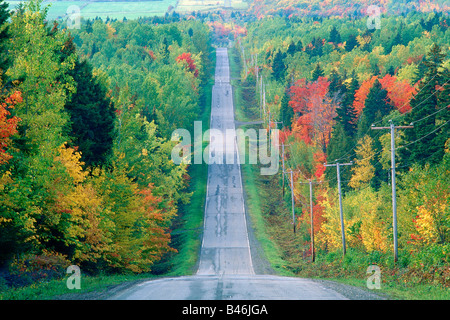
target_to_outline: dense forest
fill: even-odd
[[[449,200],[450,38],[448,7],[444,1],[381,1],[380,26],[369,28],[366,10],[369,1],[252,1],[248,12],[220,12],[177,14],[120,21],[99,19],[83,21],[80,29],[67,29],[64,22],[46,21],[47,9],[40,0],[32,0],[12,11],[0,0],[0,289],[61,277],[68,265],[77,264],[87,274],[147,273],[175,251],[171,231],[191,197],[189,166],[173,164],[171,134],[175,128],[190,129],[207,107],[208,81],[213,72],[212,39],[221,45],[230,44],[231,56],[242,66],[239,82],[245,102],[245,113],[261,120],[266,129],[280,128],[280,141],[285,147],[283,158],[286,171],[262,179],[258,193],[266,196],[261,207],[268,231],[279,248],[285,268],[300,274],[312,260],[311,226],[314,230],[315,254],[331,264],[343,254],[341,225],[345,224],[347,251],[376,259],[369,262],[426,271],[434,283],[449,286],[450,218]],[[412,128],[395,130],[399,259],[392,262],[393,239],[391,160],[391,138],[389,130],[372,130],[372,126],[387,127],[391,124]],[[288,169],[293,171],[296,234],[292,237],[291,196],[288,182],[282,194],[282,180],[289,181]],[[337,169],[325,164],[352,163],[341,167],[340,176],[344,220],[340,219]],[[312,195],[314,219],[310,220],[310,180],[314,182]],[[403,277],[412,274],[403,270]]]
[[[371,130],[372,126],[389,128],[390,124],[414,127],[395,130],[395,153],[396,161],[399,262],[401,266],[437,268],[436,281],[448,285],[448,272],[450,241],[449,172],[450,151],[449,138],[450,58],[449,54],[450,32],[447,14],[436,12],[429,13],[411,12],[406,15],[382,15],[380,28],[367,28],[367,18],[333,18],[290,15],[268,16],[245,24],[245,30],[236,38],[235,49],[238,60],[242,62],[242,79],[247,101],[252,101],[249,113],[257,116],[262,113],[265,128],[281,128],[281,142],[286,146],[284,155],[287,172],[293,169],[296,224],[297,234],[286,236],[279,230],[289,230],[291,203],[290,188],[286,187],[284,211],[275,203],[267,203],[263,209],[267,223],[284,252],[284,256],[291,270],[298,271],[305,267],[303,261],[311,261],[311,233],[309,180],[313,180],[313,227],[315,238],[315,250],[322,255],[341,254],[343,249],[336,166],[326,168],[324,164],[349,163],[353,165],[339,166],[347,250],[385,258],[392,262],[393,242],[392,194],[391,185],[391,144],[390,130]],[[264,180],[263,186],[271,188],[270,195],[281,189],[282,173],[272,181]],[[230,38],[225,25],[218,29],[221,37]]]
[[[170,228],[182,205],[189,202],[187,165],[175,165],[171,159],[171,152],[175,142],[171,141],[171,133],[174,128],[190,129],[204,107],[205,101],[203,87],[211,72],[209,29],[200,22],[192,20],[175,23],[148,23],[144,21],[86,21],[80,30],[68,30],[57,23],[45,21],[47,8],[38,1],[30,1],[11,12],[3,1],[0,8],[1,95],[0,100],[0,234],[2,285],[22,285],[46,278],[61,277],[69,264],[77,264],[87,273],[147,272],[166,254],[175,250],[171,244]]]

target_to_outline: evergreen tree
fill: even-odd
[[[297,50],[297,48],[293,41],[291,41],[290,45],[288,47],[287,54],[291,55],[295,54],[295,53]]]
[[[380,186],[382,181],[386,181],[389,172],[383,168],[379,160],[382,146],[377,136],[379,132],[372,130],[368,130],[373,123],[381,120],[393,110],[393,107],[387,101],[387,91],[383,89],[381,84],[377,79],[371,89],[365,102],[365,106],[362,112],[357,129],[357,140],[359,141],[367,136],[371,137],[373,141],[374,156],[370,159],[375,169],[373,181],[372,179],[371,184],[377,190]]]
[[[445,94],[448,94],[448,90],[441,91],[436,89],[445,84],[444,78],[449,75],[444,76],[442,65],[445,55],[437,44],[433,44],[431,49],[423,63],[426,68],[425,74],[419,85],[418,92],[411,101],[411,111],[406,118],[407,123],[413,123],[415,127],[406,131],[406,140],[410,143],[404,152],[409,161],[423,164],[427,162],[436,163],[440,161],[444,154],[444,147],[445,139],[448,138],[448,125],[443,127],[441,130],[435,130],[442,124],[439,120],[448,117],[448,111],[435,114],[439,106],[445,107]]]
[[[8,67],[9,63],[9,57],[6,46],[7,45],[8,33],[9,26],[6,23],[9,17],[8,4],[4,0],[0,0],[0,79],[2,79],[3,75],[6,71]]]
[[[284,54],[279,51],[276,53],[273,61],[272,72],[273,77],[278,81],[284,79],[285,75],[286,67],[284,61],[284,59],[286,55],[284,52]]]
[[[341,42],[341,39],[340,34],[336,28],[334,25],[330,32],[329,41],[330,42],[337,44]]]
[[[330,83],[329,87],[329,91],[330,95],[332,95],[336,93],[341,92],[341,94],[345,93],[343,91],[342,80],[339,74],[336,69],[333,69],[330,74],[329,79]]]
[[[303,45],[301,40],[300,39],[297,43],[296,47],[296,51],[299,52],[303,51]]]
[[[319,77],[324,77],[324,72],[319,63],[318,62],[312,74],[312,78],[311,81],[315,81],[318,80]]]
[[[290,97],[289,96],[289,87],[286,87],[284,94],[281,101],[281,108],[280,110],[281,120],[283,124],[283,127],[288,129],[289,131],[291,128],[292,124],[292,120],[294,116],[294,112],[292,107],[289,104]]]
[[[357,40],[355,35],[351,34],[346,42],[345,46],[345,50],[349,52],[353,50],[358,44]]]
[[[357,135],[358,139],[362,138],[366,133],[368,129],[374,122],[382,120],[384,116],[388,115],[394,108],[387,102],[387,91],[383,89],[381,83],[376,79],[366,99],[364,108],[362,111],[358,125],[358,131]],[[374,135],[374,133],[369,132],[369,135]]]
[[[103,86],[94,76],[92,72],[92,68],[87,61],[76,61],[74,69],[70,72],[76,83],[77,91],[66,104],[65,108],[68,112],[70,116],[71,130],[70,135],[72,139],[72,144],[78,147],[81,152],[82,160],[87,166],[98,165],[104,165],[111,151],[113,142],[113,133],[115,116],[112,103],[106,95],[106,90]]]

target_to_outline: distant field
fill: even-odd
[[[213,10],[219,8],[231,8],[237,10],[247,9],[248,6],[247,3],[242,0],[179,0],[177,7],[175,10],[180,13],[185,12],[198,11]]]
[[[170,6],[175,7],[178,0],[161,0],[159,1],[149,1],[127,2],[122,1],[112,2],[111,1],[105,2],[95,1],[97,2],[83,1],[44,1],[43,5],[51,4],[48,14],[48,19],[56,19],[64,16],[70,6],[75,5],[80,7],[81,16],[84,18],[92,18],[99,17],[104,18],[108,17],[111,18],[122,19],[125,17],[128,19],[133,19],[145,16],[161,16],[165,14]],[[7,0],[11,9],[15,8],[21,1],[13,1]]]

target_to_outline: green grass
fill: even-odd
[[[128,19],[135,19],[139,17],[150,16],[163,16],[167,11],[169,6],[175,7],[177,0],[161,0],[159,1],[139,1],[135,2],[117,1],[92,2],[86,1],[45,1],[41,4],[44,6],[51,4],[47,17],[50,20],[57,19],[65,15],[69,7],[75,5],[80,7],[81,17],[85,19],[92,19],[98,17],[105,19],[108,17],[112,19],[117,19],[121,20],[125,17]],[[10,4],[10,9],[14,9],[22,1],[8,0],[6,2]]]
[[[0,300],[49,300],[61,298],[70,299],[84,299],[87,297],[94,298],[102,298],[105,293],[113,287],[128,282],[133,282],[155,278],[156,276],[148,274],[111,275],[104,275],[91,277],[81,274],[81,289],[73,289],[71,290],[67,288],[67,278],[59,280],[53,280],[46,282],[36,283],[26,287],[12,288],[0,292]]]
[[[208,166],[204,161],[200,164],[191,164],[189,167],[189,173],[191,180],[190,189],[192,193],[191,199],[189,204],[183,208],[183,222],[180,228],[174,230],[174,234],[181,233],[182,239],[182,244],[177,253],[171,260],[174,267],[167,275],[172,276],[189,275],[195,272],[200,252],[206,195],[207,187],[207,182]],[[212,91],[212,87],[214,84],[214,77],[212,74],[204,88],[205,105],[201,115],[202,127],[202,136],[205,131],[209,129],[210,123]],[[208,146],[208,141],[203,141],[200,153]]]

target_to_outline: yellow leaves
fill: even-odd
[[[55,159],[56,161],[60,161],[65,167],[67,171],[72,179],[73,177],[74,183],[80,183],[84,181],[88,173],[83,170],[82,166],[84,163],[80,161],[81,157],[81,153],[76,151],[72,148],[66,147],[66,143],[65,143],[58,148],[59,154]]]
[[[424,206],[417,207],[417,216],[415,220],[415,225],[418,232],[426,244],[430,244],[436,242],[437,236],[437,230],[436,230],[433,216],[432,211]]]
[[[360,46],[363,47],[365,45],[369,44],[371,40],[371,36],[369,35],[362,37],[364,36],[358,35],[356,38],[357,41]]]
[[[11,173],[9,170],[7,171],[1,175],[0,180],[0,191],[3,191],[6,185],[12,182],[13,180],[11,178]]]
[[[116,32],[116,29],[109,24],[111,23],[107,23],[106,26],[107,28],[108,38],[112,38]]]
[[[358,157],[356,161],[356,166],[351,169],[353,171],[353,175],[349,184],[352,188],[356,189],[361,187],[369,183],[374,176],[375,168],[370,162],[374,155],[373,146],[372,148],[373,141],[371,137],[367,136],[360,140],[357,148],[356,149],[356,153]]]

